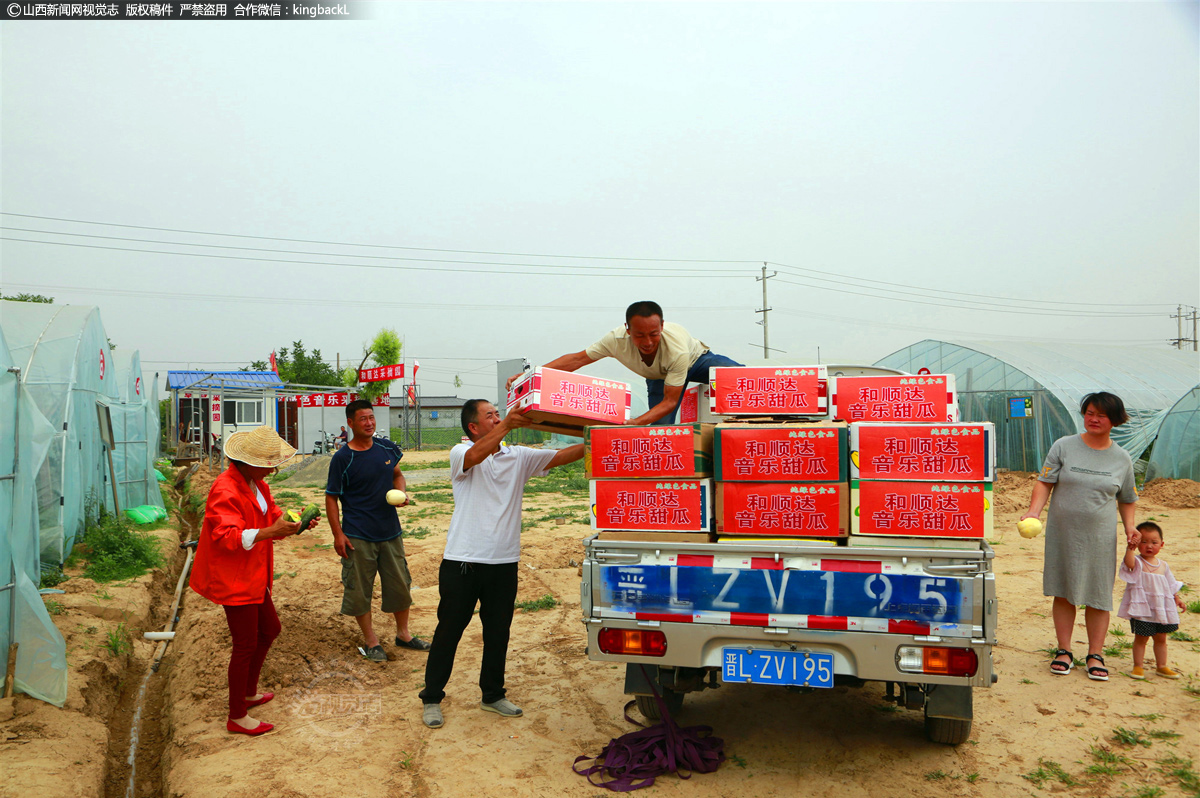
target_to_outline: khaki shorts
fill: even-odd
[[[401,536],[384,542],[376,542],[353,538],[348,539],[353,549],[347,558],[342,558],[342,582],[344,590],[341,614],[361,617],[370,612],[376,573],[380,578],[382,597],[381,610],[386,613],[394,613],[408,609],[412,604],[410,589],[411,578],[407,564]]]

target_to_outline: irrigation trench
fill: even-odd
[[[151,611],[145,632],[148,638],[160,640],[150,660],[132,660],[121,683],[121,696],[110,720],[104,791],[105,798],[158,798],[163,795],[163,776],[161,769],[164,747],[169,742],[164,727],[165,675],[160,670],[181,611],[181,605],[186,591],[186,580],[193,558],[200,519],[187,510],[183,501],[177,501],[180,547],[174,550],[168,561],[169,580],[151,596]],[[168,669],[173,660],[166,658]],[[191,546],[184,546],[189,540],[194,542]]]

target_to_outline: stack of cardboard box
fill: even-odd
[[[802,538],[834,543],[848,534],[849,497],[847,424],[828,420],[828,380],[825,368],[816,366],[763,367],[723,367],[711,369],[707,395],[709,413],[723,420],[716,426],[716,532],[720,541],[735,541],[748,538]]]
[[[713,424],[692,423],[662,426],[589,427],[586,432],[585,467],[590,483],[592,527],[600,532],[601,539],[648,540],[667,538],[681,542],[707,542],[712,528],[713,489]]]
[[[848,543],[853,546],[911,546],[909,538],[922,538],[922,544],[956,548],[992,534],[992,486],[995,468],[994,426],[990,423],[960,423],[952,374],[879,377],[839,377],[833,389],[833,414],[850,422],[851,534]]]

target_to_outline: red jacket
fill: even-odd
[[[242,545],[242,532],[247,529],[260,529],[268,527],[284,513],[274,502],[269,489],[263,480],[255,482],[267,505],[267,513],[262,512],[250,486],[240,472],[232,465],[212,483],[207,500],[204,520],[189,581],[191,588],[199,594],[219,605],[241,605],[262,603],[273,581],[273,540],[259,540],[248,552]]]

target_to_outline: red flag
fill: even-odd
[[[269,361],[270,367],[278,376],[278,370],[275,351],[273,350],[270,354]]]
[[[415,382],[416,375],[419,368],[419,362],[414,359],[413,376],[413,381]]]
[[[415,388],[415,384],[409,384],[407,387],[407,392],[410,404],[416,404]]]

